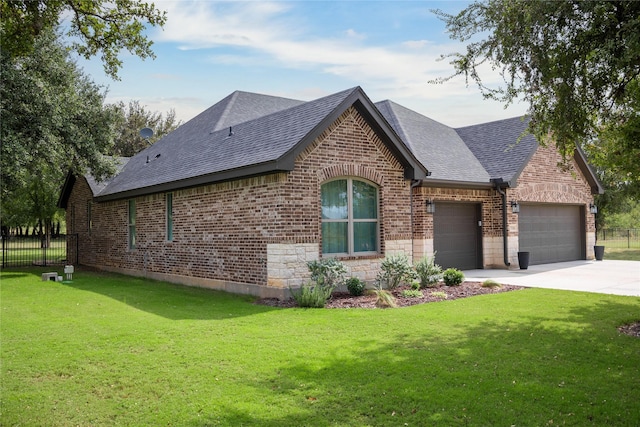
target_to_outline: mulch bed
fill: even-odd
[[[629,335],[633,337],[640,338],[640,321],[637,322],[625,325],[622,326],[617,329],[622,333]]]
[[[451,300],[485,294],[493,294],[523,289],[525,287],[509,285],[503,285],[491,288],[487,287],[482,287],[482,282],[471,282],[467,281],[458,286],[439,286],[422,290],[423,297],[403,297],[401,292],[409,287],[400,287],[392,292],[396,300],[397,307],[404,307],[433,302],[437,302],[445,300]],[[376,296],[371,293],[361,296],[355,297],[346,292],[334,292],[325,307],[330,308],[377,308],[375,304]],[[294,299],[282,300],[271,298],[265,298],[257,301],[257,304],[286,308],[297,307]],[[433,293],[446,293],[446,298]]]
[[[442,285],[422,290],[423,297],[403,297],[401,292],[409,287],[401,287],[391,292],[395,296],[397,307],[404,307],[447,300],[452,300],[486,294],[492,294],[520,290],[526,288],[521,286],[505,285],[498,287],[483,287],[481,282],[473,282],[465,281],[461,285],[452,287]],[[375,309],[376,296],[371,293],[361,296],[355,297],[346,292],[334,292],[324,308],[366,308]],[[294,299],[282,300],[271,298],[258,299],[257,304],[285,308],[297,307]],[[640,338],[640,321],[618,327],[619,332],[635,337]],[[446,293],[446,299],[437,293]]]

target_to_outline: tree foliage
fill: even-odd
[[[443,81],[460,75],[477,84],[485,97],[499,100],[508,104],[520,98],[529,104],[530,131],[544,143],[550,135],[563,154],[570,155],[576,146],[594,140],[607,154],[608,161],[616,164],[622,174],[640,176],[640,140],[637,136],[640,70],[640,2],[624,1],[551,1],[491,0],[487,2],[475,2],[456,15],[434,11],[446,24],[451,37],[467,43],[466,52],[446,55],[442,58],[450,58],[455,69],[454,75],[438,80]],[[501,72],[505,84],[495,87],[484,84],[481,74],[488,67]]]
[[[175,111],[172,109],[166,113],[166,117],[161,113],[148,111],[139,101],[135,100],[127,104],[120,102],[114,106],[118,112],[118,120],[116,126],[115,142],[111,154],[115,156],[130,157],[136,154],[140,151],[174,130],[182,123],[176,119]],[[140,130],[146,127],[152,128],[154,132],[153,136],[147,141],[140,136]]]
[[[117,110],[104,106],[104,93],[80,71],[69,58],[67,50],[58,42],[55,33],[47,32],[38,37],[31,55],[19,58],[9,56],[0,51],[0,67],[3,83],[0,87],[0,136],[2,143],[0,150],[1,182],[0,193],[4,212],[14,212],[12,204],[29,201],[28,206],[20,211],[25,225],[36,219],[48,222],[53,217],[60,187],[68,170],[83,174],[90,170],[99,179],[113,172],[113,166],[104,155],[108,153],[112,145],[114,136],[114,123],[117,117]]]
[[[152,43],[143,33],[146,24],[163,26],[166,21],[166,13],[156,9],[154,4],[135,0],[116,0],[109,2],[98,0],[0,0],[0,14],[2,18],[0,26],[0,47],[5,54],[11,57],[21,57],[29,55],[34,49],[38,38],[42,33],[56,29],[68,18],[68,29],[67,34],[73,41],[72,48],[87,59],[100,54],[106,73],[115,78],[122,62],[118,57],[121,50],[125,49],[141,58],[154,57],[151,47]]]

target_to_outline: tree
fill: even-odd
[[[111,154],[115,156],[131,157],[143,149],[177,128],[182,123],[176,119],[175,110],[171,109],[164,118],[162,113],[147,111],[144,106],[140,105],[139,101],[135,100],[126,105],[122,101],[114,106],[119,113],[114,146]],[[152,128],[154,132],[153,136],[146,141],[140,135],[140,130],[146,127]]]
[[[103,178],[114,171],[114,166],[105,156],[112,147],[114,136],[114,125],[118,111],[104,106],[104,93],[80,71],[68,56],[67,50],[58,42],[55,34],[48,32],[40,35],[31,54],[22,58],[11,57],[0,51],[0,67],[3,83],[0,87],[0,136],[2,143],[0,149],[1,182],[0,193],[4,212],[11,211],[9,204],[31,200],[31,205],[24,208],[45,222],[52,218],[59,189],[68,170],[83,174],[90,169],[97,178]],[[29,222],[33,217],[29,214],[24,214],[25,222]]]
[[[529,105],[530,122],[529,129],[543,144],[551,138],[565,156],[569,156],[577,145],[591,144],[606,151],[608,161],[615,165],[622,176],[640,176],[640,140],[638,133],[640,93],[640,2],[624,1],[552,1],[493,0],[486,2],[475,2],[455,16],[438,10],[434,11],[445,23],[451,37],[467,43],[465,52],[442,56],[451,59],[455,70],[454,75],[437,80],[441,82],[460,75],[476,83],[485,97],[499,100],[508,104],[517,99],[524,99]],[[501,71],[505,84],[495,88],[484,84],[480,73],[488,66]]]
[[[0,47],[4,54],[13,58],[27,56],[33,51],[39,36],[48,31],[56,30],[65,18],[69,19],[67,35],[73,40],[71,47],[86,59],[99,54],[107,74],[115,78],[123,62],[117,57],[121,50],[125,49],[141,58],[154,57],[151,47],[152,43],[143,33],[146,22],[154,26],[163,26],[166,21],[166,13],[156,9],[153,3],[142,2],[135,0],[96,1],[76,0],[0,0],[0,15],[2,19],[0,26]]]

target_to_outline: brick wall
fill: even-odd
[[[343,176],[352,176],[369,180],[379,187],[381,251],[388,246],[396,252],[400,246],[410,251],[411,225],[409,199],[409,181],[404,179],[404,169],[355,109],[351,108],[345,112],[299,155],[294,171],[249,178],[197,187],[173,192],[173,241],[166,241],[166,193],[135,198],[137,247],[131,251],[128,247],[128,199],[93,204],[93,228],[91,233],[80,233],[80,263],[135,275],[141,275],[183,283],[262,295],[283,296],[289,286],[296,286],[309,278],[306,262],[321,257],[320,185],[328,179]],[[81,177],[75,185],[69,200],[68,221],[73,210],[77,229],[86,228],[86,209],[79,209],[92,197],[88,185]],[[344,258],[344,262],[357,276],[367,279],[374,278],[382,255],[359,258]]]
[[[560,154],[552,147],[539,147],[521,173],[515,188],[507,189],[508,258],[512,265],[517,265],[518,237],[518,214],[514,214],[509,207],[511,201],[535,203],[548,203],[582,205],[585,213],[587,257],[592,258],[594,253],[589,249],[595,242],[595,225],[593,215],[589,214],[588,205],[594,201],[589,185],[573,159],[563,166]],[[434,247],[433,215],[426,213],[426,201],[431,200],[435,202],[468,202],[481,204],[482,224],[483,263],[485,267],[504,267],[502,220],[502,196],[494,189],[466,189],[427,187],[421,186],[413,190],[414,225],[413,236],[413,249],[414,261],[425,255],[433,256]]]
[[[595,217],[589,213],[589,205],[594,201],[590,186],[572,157],[565,162],[555,148],[551,146],[539,147],[521,174],[516,187],[508,192],[509,201],[514,200],[527,203],[552,203],[583,206],[584,220],[586,231],[586,253],[588,259],[593,259],[593,252],[592,248],[595,243]],[[512,214],[509,210],[509,223],[510,235],[518,236],[517,214]],[[518,261],[513,253],[513,263]],[[517,249],[517,239],[513,239],[516,243]]]

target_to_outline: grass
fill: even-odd
[[[48,262],[55,262],[66,258],[66,238],[52,238],[49,247],[44,250],[41,246],[41,239],[34,237],[14,237],[3,242],[2,259],[5,266],[27,266],[33,263],[41,263],[45,257]]]
[[[605,245],[605,249],[604,260],[623,260],[640,261],[640,248],[611,248]]]
[[[40,282],[41,269],[2,271],[0,278],[1,356],[0,425],[112,426],[117,425],[230,426],[488,426],[598,425],[635,426],[640,424],[640,339],[618,333],[617,326],[640,319],[640,298],[540,289],[531,289],[396,309],[279,309],[251,304],[251,298],[135,278],[79,271],[72,283]]]

